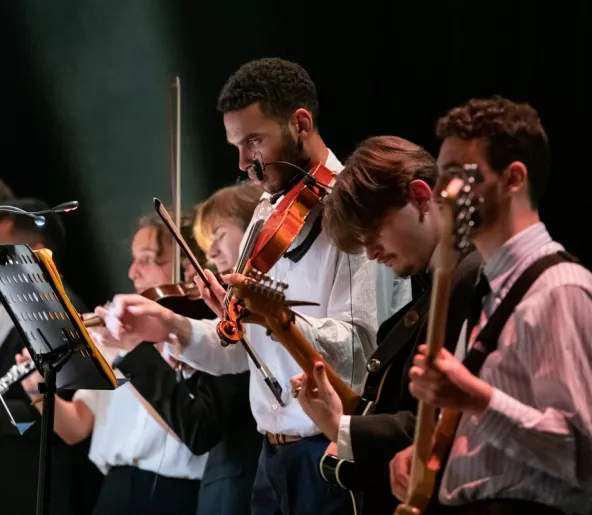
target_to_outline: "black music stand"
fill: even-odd
[[[115,376],[90,339],[62,288],[57,286],[52,274],[28,245],[0,245],[0,300],[13,320],[38,370],[45,379],[39,386],[39,391],[44,394],[40,446],[37,498],[37,515],[48,515],[50,477],[48,473],[51,467],[55,398],[56,390],[80,389],[113,390],[118,386]]]

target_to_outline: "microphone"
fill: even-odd
[[[264,162],[260,152],[256,152],[252,161],[252,168],[258,180],[262,182],[264,178],[263,171],[267,166],[277,164],[282,164],[290,167],[294,169],[298,172],[290,182],[287,188],[273,195],[270,199],[270,204],[275,204],[280,197],[285,193],[287,189],[294,185],[296,181],[302,179],[310,185],[315,185],[320,188],[330,191],[331,187],[317,180],[305,170],[299,166],[287,161],[280,160],[269,162]],[[260,155],[262,159],[257,159],[256,154]]]
[[[254,158],[252,164],[253,170],[258,180],[261,182],[264,180],[263,168],[264,168],[261,162],[261,161],[256,158]]]
[[[79,201],[68,201],[70,202],[65,202],[46,210],[36,211],[29,212],[17,207],[8,205],[0,206],[0,212],[4,212],[32,217],[36,226],[41,227],[45,225],[46,221],[45,215],[49,214],[67,212],[75,210],[79,207]]]

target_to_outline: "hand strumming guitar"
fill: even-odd
[[[407,497],[408,486],[411,468],[411,464],[414,450],[414,446],[412,445],[397,453],[389,463],[390,479],[390,483],[392,494],[400,501],[404,503]]]
[[[342,402],[335,390],[329,381],[324,366],[322,362],[317,362],[314,367],[312,380],[305,372],[290,379],[292,387],[293,395],[297,398],[303,410],[327,437],[333,442],[337,442],[338,436],[339,425],[343,412],[343,407]]]

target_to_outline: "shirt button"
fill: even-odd
[[[279,407],[280,406],[276,403],[275,402],[272,406],[273,411],[274,410],[277,410]]]

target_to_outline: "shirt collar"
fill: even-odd
[[[515,235],[504,243],[500,248],[496,250],[486,262],[483,269],[485,275],[490,284],[492,291],[497,291],[496,287],[502,282],[504,277],[518,266],[520,262],[538,249],[552,241],[551,237],[545,226],[542,222],[538,222]]]

